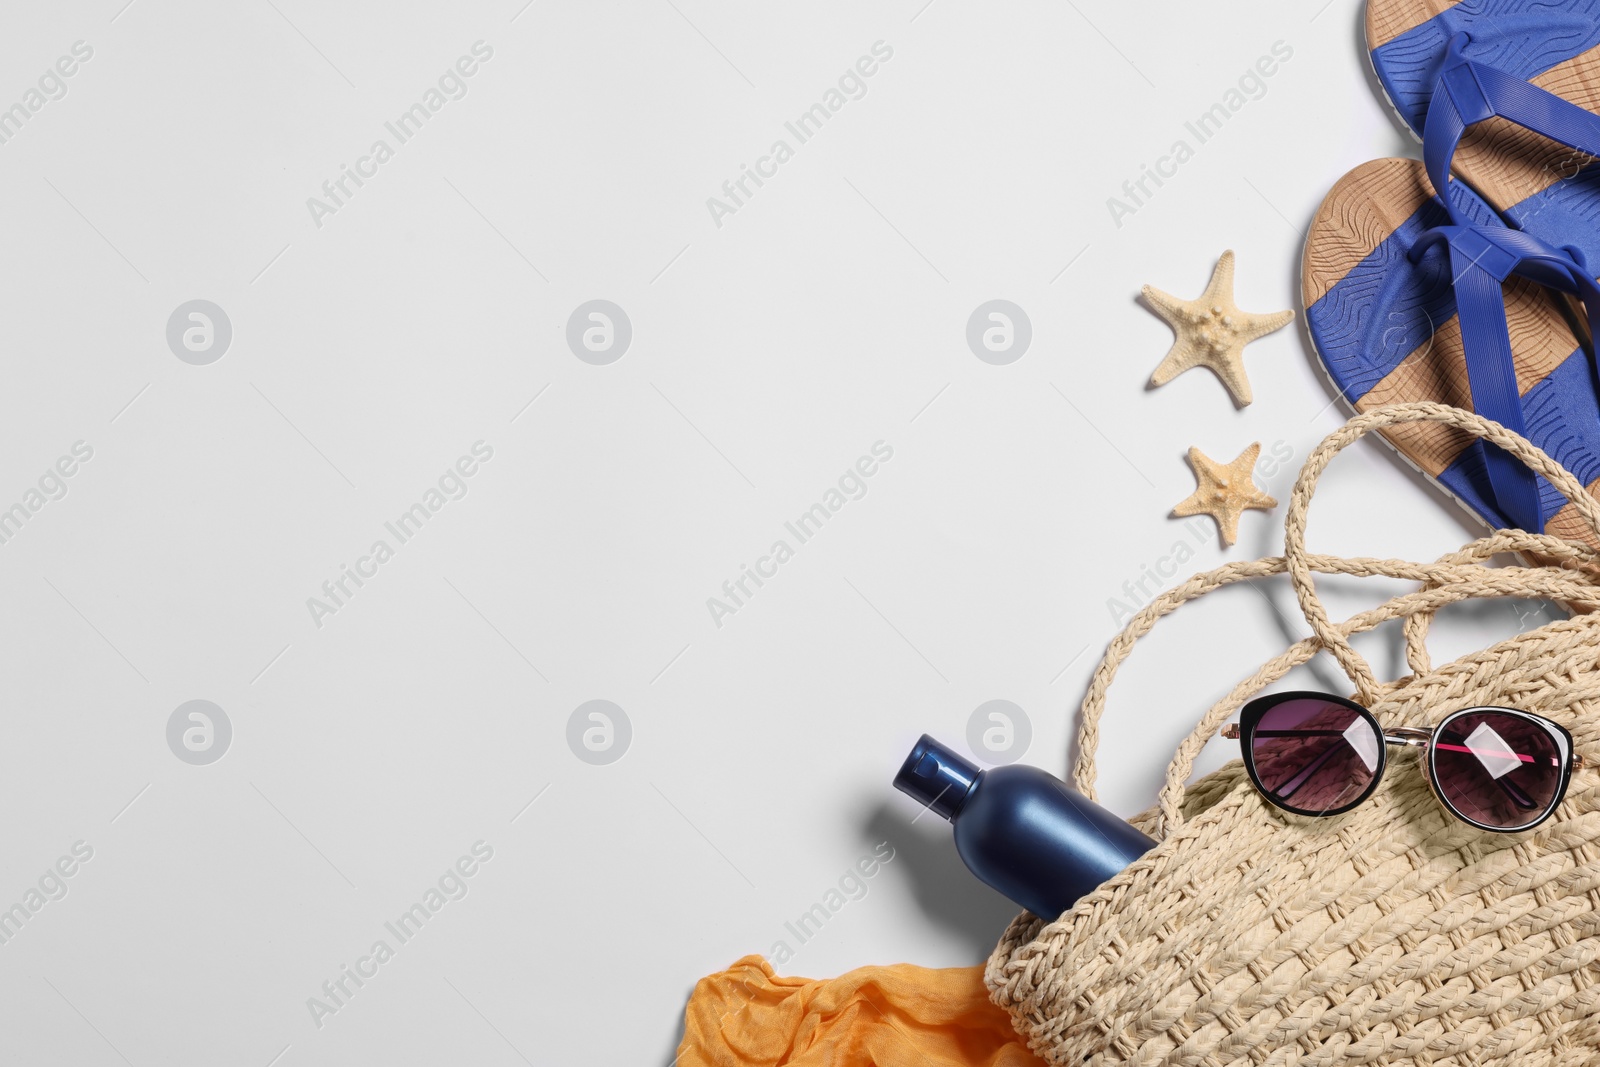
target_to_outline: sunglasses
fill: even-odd
[[[1531,714],[1501,707],[1475,707],[1453,712],[1433,729],[1382,728],[1370,710],[1343,698],[1311,692],[1290,692],[1256,698],[1242,709],[1239,723],[1224,727],[1223,736],[1240,740],[1244,765],[1255,787],[1271,803],[1288,812],[1310,816],[1334,816],[1356,807],[1374,792],[1386,768],[1388,744],[1422,747],[1424,773],[1436,797],[1457,818],[1483,830],[1510,833],[1529,829],[1545,821],[1563,800],[1573,772],[1585,765],[1569,732],[1558,724]]]

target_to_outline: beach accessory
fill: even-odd
[[[686,1006],[682,1041],[669,1067],[999,1067],[1042,1067],[1012,1028],[1006,1014],[989,1001],[979,967],[926,968],[905,964],[859,967],[835,978],[814,979],[778,974],[762,956],[748,954],[725,969],[698,980]]]
[[[1600,477],[1600,404],[1593,361],[1578,339],[1561,297],[1575,294],[1600,313],[1600,288],[1569,252],[1503,226],[1491,209],[1457,181],[1450,211],[1437,199],[1421,162],[1388,158],[1361,165],[1341,179],[1325,199],[1311,223],[1303,257],[1302,288],[1308,334],[1335,388],[1358,412],[1394,402],[1432,400],[1475,411],[1534,441],[1587,485]],[[1600,543],[1564,494],[1505,453],[1443,423],[1389,426],[1383,436],[1406,458],[1494,528],[1519,528]]]
[[[1035,1052],[1057,1067],[1255,1067],[1381,1064],[1385,1066],[1564,1067],[1600,1059],[1600,783],[1591,769],[1573,775],[1565,800],[1537,828],[1517,834],[1487,833],[1446,813],[1420,774],[1386,774],[1363,803],[1332,819],[1303,819],[1261,802],[1241,761],[1187,783],[1202,746],[1245,702],[1323,649],[1332,653],[1352,682],[1356,700],[1386,729],[1431,727],[1462,707],[1513,706],[1561,724],[1590,765],[1600,753],[1600,614],[1589,612],[1549,623],[1442,666],[1431,665],[1425,639],[1439,608],[1472,598],[1537,597],[1589,608],[1600,607],[1600,550],[1517,529],[1492,533],[1431,564],[1313,554],[1304,541],[1314,484],[1337,452],[1368,432],[1423,422],[1483,438],[1519,458],[1567,495],[1584,521],[1600,526],[1600,507],[1554,459],[1504,428],[1470,412],[1424,402],[1376,409],[1357,416],[1311,452],[1286,505],[1284,557],[1228,564],[1179,584],[1147,605],[1109,645],[1083,700],[1073,784],[1093,800],[1095,757],[1107,688],[1138,639],[1175,608],[1229,583],[1287,573],[1312,634],[1262,666],[1215,703],[1176,750],[1156,807],[1131,820],[1160,843],[1059,916],[1020,915],[987,962],[986,983]],[[1396,578],[1419,586],[1342,622],[1331,620],[1317,592],[1313,573]],[[1402,618],[1409,676],[1382,683],[1350,642],[1351,635]],[[1551,559],[1550,566],[1487,566],[1498,552]]]
[[[1588,281],[1600,259],[1600,169],[1593,166],[1600,143],[1600,6],[1589,0],[1549,4],[1505,0],[1368,0],[1366,33],[1370,59],[1384,93],[1402,121],[1422,140],[1429,190],[1448,194],[1433,206],[1452,227],[1469,263],[1480,257],[1484,226],[1492,247],[1499,222],[1567,259],[1566,271]],[[1468,334],[1464,369],[1449,350],[1442,354],[1418,348],[1452,313],[1438,301],[1401,298],[1375,310],[1387,348],[1409,340],[1410,351],[1383,351],[1366,374],[1351,366],[1353,353],[1331,351],[1312,330],[1333,380],[1356,407],[1427,397],[1469,407],[1529,436],[1595,491],[1600,472],[1600,412],[1590,355],[1570,342],[1569,329],[1550,306],[1513,319],[1509,347],[1483,328],[1499,297],[1490,282],[1506,273],[1491,269],[1488,277],[1473,269],[1453,287]],[[1451,464],[1440,480],[1492,526],[1511,525],[1573,537],[1587,535],[1573,512],[1543,484],[1532,483],[1504,457],[1474,449],[1456,462],[1435,453],[1419,460],[1416,441],[1395,444],[1432,476],[1429,460]],[[1424,327],[1416,313],[1426,301],[1438,315]],[[1324,256],[1342,257],[1323,237]],[[1444,337],[1446,350],[1461,347],[1455,337]],[[1429,288],[1404,285],[1417,298]],[[1350,236],[1350,226],[1329,227]],[[1346,303],[1357,314],[1360,299]]]
[[[1240,310],[1233,300],[1234,252],[1224,251],[1203,294],[1187,302],[1146,284],[1141,293],[1153,311],[1173,328],[1176,340],[1150,379],[1151,386],[1161,386],[1182,372],[1197,366],[1207,366],[1216,373],[1240,408],[1252,402],[1252,391],[1243,366],[1243,346],[1286,325],[1295,316],[1291,310],[1259,315]]]
[[[1173,508],[1173,516],[1185,517],[1207,512],[1216,520],[1223,543],[1230,546],[1236,542],[1238,524],[1243,509],[1269,510],[1277,506],[1276,500],[1256,487],[1253,473],[1260,451],[1258,442],[1252,444],[1231,463],[1224,465],[1212,460],[1195,447],[1189,448],[1188,459],[1197,481],[1197,490]]]
[[[1575,245],[1590,262],[1600,263],[1600,175],[1590,165],[1600,151],[1600,3],[1590,0],[1537,3],[1513,0],[1367,0],[1365,23],[1369,58],[1388,101],[1404,124],[1423,142],[1430,169],[1441,180],[1450,172],[1465,182],[1512,225],[1554,246]]]
[[[957,849],[963,860],[977,877],[1028,910],[1041,914],[1058,914],[1154,846],[1155,842],[1112,813],[1072,791],[1067,784],[1040,769],[1020,764],[1002,765],[982,770],[924,733],[908,755],[894,780],[895,787],[952,823]]]
[[[1484,830],[1513,833],[1533,828],[1550,816],[1564,796],[1573,770],[1582,768],[1582,757],[1574,754],[1570,732],[1550,720],[1510,708],[1474,707],[1454,711],[1431,729],[1400,727],[1385,730],[1367,708],[1344,698],[1313,692],[1289,692],[1256,698],[1243,708],[1239,724],[1226,727],[1221,736],[1240,740],[1244,765],[1255,787],[1273,804],[1295,814],[1324,817],[1342,814],[1367,799],[1385,773],[1388,745],[1422,747],[1422,766],[1436,796],[1455,816]]]

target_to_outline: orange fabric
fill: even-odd
[[[763,957],[749,954],[724,971],[699,980],[685,1010],[685,1035],[676,1062],[684,1067],[1044,1067],[1014,1031],[1007,1015],[989,1000],[980,967],[928,969],[905,964],[859,968],[837,978],[818,980],[776,975]]]

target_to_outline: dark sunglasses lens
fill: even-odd
[[[1554,805],[1565,767],[1565,746],[1550,728],[1522,716],[1489,710],[1469,712],[1450,721],[1435,739],[1432,754],[1436,785],[1446,802],[1469,820],[1494,829],[1516,829],[1543,817]]]
[[[1276,804],[1303,814],[1318,815],[1344,808],[1361,796],[1372,783],[1381,763],[1384,742],[1373,721],[1350,707],[1319,698],[1296,698],[1274,705],[1262,716],[1251,737],[1250,755],[1258,782]]]

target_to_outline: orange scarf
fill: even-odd
[[[699,980],[685,1010],[685,1034],[676,1060],[678,1067],[1019,1067],[1044,1067],[1013,1029],[1006,1013],[990,1002],[982,980],[982,967],[927,969],[906,964],[859,968],[837,978],[817,980],[777,975],[761,956],[748,954],[727,969]]]

